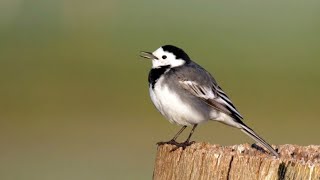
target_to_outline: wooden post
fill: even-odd
[[[170,145],[162,145],[158,147],[156,159],[153,176],[153,180],[195,180],[199,179],[203,180],[216,179],[222,180],[226,179],[261,180],[267,179],[270,180],[288,179],[293,180],[320,180],[320,146],[318,145],[303,146],[291,145],[284,145],[276,146],[281,157],[277,158],[254,148],[253,148],[248,144],[229,146],[211,145],[206,143],[195,143],[183,150],[180,148],[174,151],[170,151],[176,146]]]

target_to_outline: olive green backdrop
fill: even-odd
[[[196,1],[104,0],[83,1],[69,0],[0,0],[0,180],[51,180],[64,179],[68,180],[107,179],[151,179],[157,141],[168,140],[178,131],[179,127],[171,124],[158,113],[149,100],[147,76],[152,63],[138,57],[140,50],[152,51],[165,44],[174,44],[184,49],[196,61],[213,74],[245,118],[245,122],[272,144],[320,144],[319,95],[320,87],[320,1],[310,0],[256,1],[252,0],[230,1]],[[193,140],[227,145],[242,143],[252,143],[251,139],[238,130],[212,121],[198,127]],[[180,140],[184,140],[187,131]]]

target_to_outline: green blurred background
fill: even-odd
[[[173,44],[185,49],[191,57],[214,75],[245,118],[245,122],[272,144],[320,144],[319,134],[320,48],[320,0],[285,0],[257,1],[251,0],[229,1],[192,1],[104,0],[83,1],[69,0],[0,0],[0,176],[1,180],[106,179],[151,179],[156,150],[155,142],[172,138],[179,128],[165,120],[156,110],[149,99],[147,77],[151,63],[138,57],[140,50],[152,51],[165,44]],[[226,145],[253,142],[238,130],[218,123],[210,122],[199,127],[194,136],[194,140]]]

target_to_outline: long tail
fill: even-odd
[[[253,139],[257,142],[264,146],[266,148],[273,154],[277,157],[279,157],[279,154],[264,140],[260,137],[250,128],[244,124],[241,124],[241,131],[243,132]]]

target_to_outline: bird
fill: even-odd
[[[202,67],[192,60],[186,52],[182,49],[173,45],[164,45],[152,52],[144,51],[140,51],[140,56],[152,61],[152,67],[148,74],[149,90],[149,94],[154,105],[157,109],[169,122],[182,126],[182,127],[170,141],[163,142],[159,142],[158,145],[167,144],[171,144],[176,146],[176,148],[182,147],[183,149],[195,142],[190,140],[197,126],[202,123],[209,121],[217,121],[222,123],[239,129],[271,152],[274,156],[279,157],[279,154],[263,139],[254,131],[243,122],[243,118],[227,95],[218,84],[212,75]],[[185,130],[187,126],[193,126],[187,139],[182,144],[176,141],[179,135]]]

